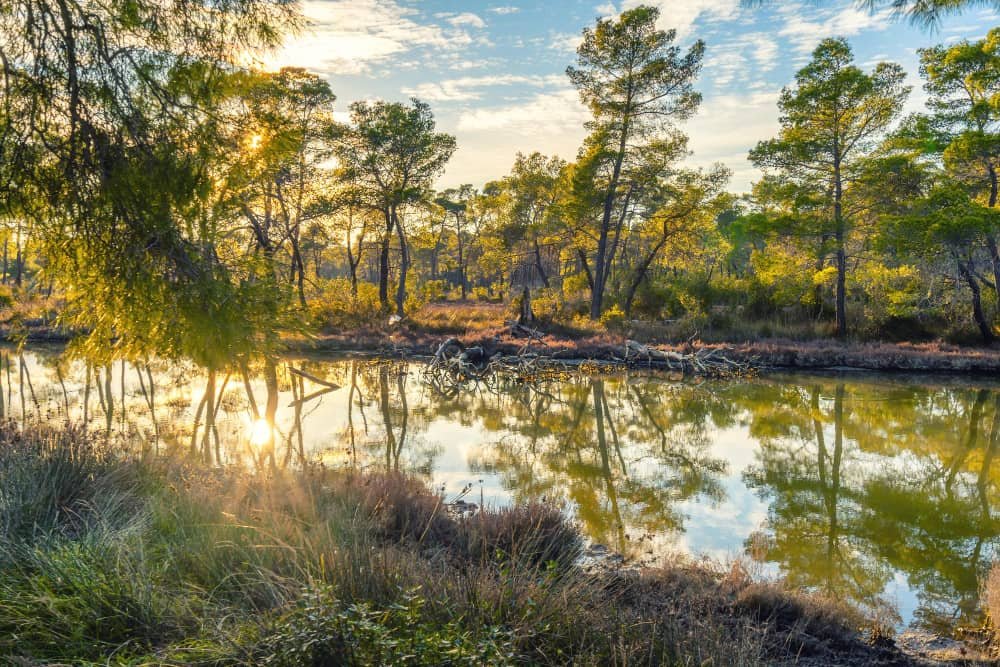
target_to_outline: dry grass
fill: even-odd
[[[463,302],[452,303],[432,303],[425,305],[409,317],[409,325],[417,330],[433,334],[462,336],[503,329],[507,316],[507,308],[502,304]]]
[[[588,572],[576,565],[582,539],[556,508],[532,504],[458,519],[444,511],[441,498],[418,480],[397,474],[359,474],[321,468],[256,473],[207,469],[177,461],[128,461],[90,444],[80,431],[18,431],[8,426],[0,431],[0,604],[0,656],[26,664],[90,662],[124,664],[319,664],[754,665],[790,663],[807,656],[817,664],[863,664],[896,654],[861,643],[852,617],[828,603],[681,561],[656,570],[619,570],[609,566]],[[67,512],[45,511],[53,503]]]

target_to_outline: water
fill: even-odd
[[[220,396],[214,434],[206,440],[203,427],[192,439],[194,417],[207,383],[205,374],[190,366],[158,363],[140,370],[120,363],[90,371],[81,363],[66,364],[54,351],[37,350],[5,356],[0,371],[3,415],[17,419],[80,420],[86,411],[92,429],[108,432],[159,454],[195,452],[213,465],[294,466],[306,459],[332,465],[398,469],[417,473],[453,498],[466,489],[469,502],[499,504],[540,498],[563,504],[591,539],[639,560],[679,552],[726,561],[740,557],[756,576],[783,578],[793,585],[847,599],[882,615],[883,620],[943,632],[980,622],[979,588],[996,555],[1000,523],[997,511],[1000,431],[1000,385],[977,380],[908,377],[783,375],[736,381],[683,382],[642,374],[595,377],[573,375],[535,387],[517,385],[471,388],[447,396],[422,383],[421,364],[362,360],[285,360],[278,366],[279,396],[273,447],[268,429],[254,420],[242,374],[217,379]],[[288,371],[289,365],[342,386],[335,391]],[[265,383],[249,377],[259,410],[264,411]]]

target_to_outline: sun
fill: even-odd
[[[259,134],[253,134],[248,138],[247,145],[249,149],[253,151],[258,150],[261,146],[263,142],[263,136]]]
[[[249,440],[252,445],[256,447],[261,447],[270,444],[273,438],[273,427],[266,419],[258,418],[249,425]]]

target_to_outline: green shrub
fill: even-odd
[[[421,293],[423,301],[427,303],[444,300],[448,290],[448,282],[444,280],[428,280],[423,282],[419,289]]]
[[[410,666],[487,665],[512,664],[515,660],[514,642],[510,632],[501,628],[481,628],[474,634],[455,620],[439,620],[425,613],[425,603],[415,590],[404,592],[394,604],[381,609],[366,603],[343,604],[330,586],[321,586],[306,590],[294,608],[265,630],[263,639],[253,650],[256,663],[281,667],[341,665],[347,666],[388,665]]]
[[[13,290],[7,285],[0,285],[0,308],[9,308],[13,306],[15,301]]]
[[[904,322],[918,316],[921,311],[920,304],[925,292],[921,278],[916,268],[911,266],[889,267],[879,264],[865,266],[857,275],[856,280],[864,299],[864,314],[866,321],[877,330],[892,321]]]
[[[353,296],[350,280],[343,277],[329,280],[321,281],[319,292],[310,302],[310,315],[315,324],[322,329],[327,330],[375,325],[381,320],[383,315],[378,297],[378,289],[376,285],[366,282],[359,282],[357,298]]]
[[[603,326],[610,331],[619,332],[624,330],[627,325],[627,319],[621,307],[616,304],[601,314],[600,321]]]
[[[532,308],[536,318],[542,322],[547,323],[553,322],[561,318],[565,305],[561,293],[558,289],[550,288],[542,288],[532,292]]]
[[[472,288],[471,293],[472,298],[476,301],[483,302],[490,302],[494,300],[490,296],[488,288],[481,286],[476,286]]]

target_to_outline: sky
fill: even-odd
[[[457,136],[458,150],[437,183],[440,188],[470,183],[478,187],[509,172],[516,153],[536,151],[573,160],[581,143],[588,114],[566,76],[566,67],[573,64],[583,28],[638,4],[641,0],[620,0],[616,3],[572,0],[533,2],[514,0],[305,0],[301,6],[311,26],[273,53],[260,54],[260,65],[271,70],[284,65],[302,66],[327,78],[338,98],[337,107],[344,121],[351,101],[378,99],[403,102],[414,96],[430,104],[441,130]],[[848,38],[858,64],[867,70],[880,60],[902,64],[913,88],[906,110],[921,111],[925,97],[919,75],[918,48],[980,37],[1000,22],[1000,13],[976,7],[949,18],[931,32],[893,17],[889,11],[870,12],[844,0],[791,1],[773,0],[762,7],[745,8],[739,0],[645,0],[661,9],[660,27],[676,29],[679,43],[687,46],[699,38],[706,43],[705,65],[695,87],[704,95],[698,115],[681,126],[690,136],[690,165],[705,167],[721,162],[733,172],[729,190],[744,193],[761,174],[747,161],[747,151],[759,141],[776,135],[778,127],[777,97],[822,38],[833,36]]]

